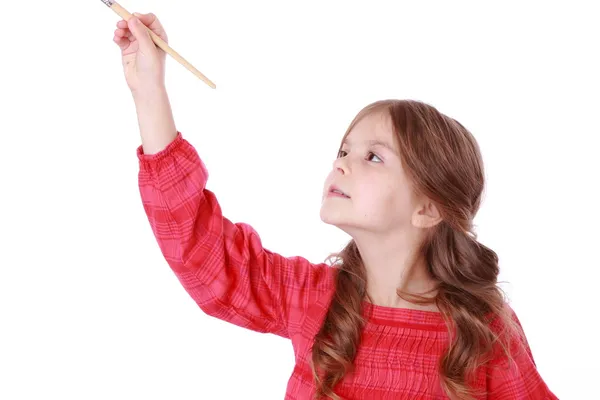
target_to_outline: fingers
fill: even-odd
[[[154,47],[151,44],[151,40],[148,34],[142,26],[136,26],[134,19],[138,20],[165,41],[168,41],[166,33],[161,23],[154,13],[143,14],[134,12],[132,18],[128,21],[123,19],[118,21],[116,24],[117,28],[114,32],[114,36],[113,40],[123,49],[128,47],[129,43],[141,38],[144,47]]]
[[[117,29],[115,29],[114,34],[113,41],[119,46],[122,51],[128,48],[131,42],[135,41],[136,39],[129,28],[128,29],[128,24],[126,20],[121,20],[116,23]]]
[[[141,21],[149,28],[158,34],[164,32],[164,28],[161,23],[158,19],[154,13],[142,14],[136,12],[132,14],[137,17]],[[127,21],[123,19],[117,22],[117,28],[127,28]]]
[[[138,13],[133,13],[133,16],[134,15],[140,19],[144,24],[156,33],[157,30],[163,31],[163,27],[162,25],[158,19],[155,14],[151,13],[144,14]]]
[[[114,35],[117,37],[121,38],[130,37],[131,35],[131,33],[129,29],[125,28],[119,28],[114,31]]]
[[[156,16],[156,15],[152,13],[142,14],[137,12],[132,14],[137,17],[140,21],[163,40],[167,41],[167,37],[166,32],[162,24]]]
[[[118,45],[121,50],[124,50],[128,48],[131,42],[130,42],[129,38],[120,37],[114,36],[113,41]]]
[[[128,28],[132,35],[138,42],[141,50],[148,54],[156,50],[155,45],[151,38],[147,28],[145,26],[137,17],[134,16],[127,21]]]

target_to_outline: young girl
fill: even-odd
[[[152,229],[165,258],[187,292],[205,313],[251,330],[279,335],[292,340],[296,363],[287,388],[286,399],[556,399],[539,374],[516,316],[507,305],[497,284],[498,255],[476,240],[471,228],[484,190],[484,172],[479,148],[473,136],[460,123],[422,102],[393,100],[375,102],[362,109],[349,126],[324,186],[320,218],[348,233],[352,239],[333,264],[313,264],[301,257],[284,257],[263,247],[256,231],[245,223],[234,223],[223,216],[215,194],[206,189],[208,173],[195,148],[176,130],[164,84],[165,54],[154,45],[142,23],[167,41],[167,35],[154,14],[118,22],[114,40],[120,46],[126,79],[135,101],[143,144],[138,149],[140,194]]]

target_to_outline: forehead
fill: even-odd
[[[350,145],[380,144],[390,148],[391,150],[398,151],[397,141],[392,126],[391,119],[387,113],[381,112],[374,112],[361,119],[352,129],[344,139],[343,144]]]

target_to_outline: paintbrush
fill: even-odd
[[[166,42],[153,32],[148,27],[144,26],[147,30],[156,45],[199,78],[212,88],[216,88],[216,85],[190,63],[169,46]],[[127,21],[132,17],[132,14],[130,13],[114,0],[100,0],[105,4],[123,19]]]

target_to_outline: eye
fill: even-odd
[[[339,151],[338,152],[337,158],[345,157],[347,154],[348,153],[343,150],[341,150]]]
[[[382,162],[381,158],[377,155],[371,152],[369,152],[367,158],[370,161],[378,162]],[[376,159],[378,160],[375,160]]]

